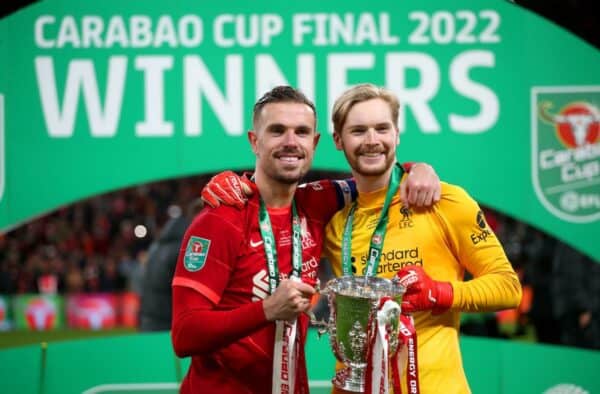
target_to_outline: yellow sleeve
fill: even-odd
[[[522,292],[520,282],[499,241],[487,223],[479,206],[462,188],[452,185],[444,184],[444,188],[447,192],[440,202],[438,212],[444,225],[454,252],[460,263],[474,278],[468,281],[451,281],[454,293],[452,309],[468,312],[479,312],[515,308],[520,302]]]
[[[342,275],[341,257],[342,251],[341,252],[342,232],[343,224],[345,221],[343,219],[347,213],[348,208],[344,208],[344,209],[336,213],[326,226],[325,231],[325,236],[322,255],[331,266],[334,276],[338,277]]]

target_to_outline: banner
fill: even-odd
[[[67,296],[67,305],[66,312],[68,325],[70,328],[98,330],[115,328],[116,326],[123,327],[134,328],[138,326],[138,318],[140,303],[139,297],[136,293],[130,292],[126,292],[121,294],[101,293],[71,295]]]
[[[348,171],[342,152],[335,152],[330,134],[330,107],[339,94],[354,83],[369,82],[388,87],[398,95],[402,104],[398,124],[401,131],[400,159],[431,162],[444,180],[464,186],[478,201],[524,221],[570,243],[598,261],[600,252],[593,235],[600,233],[600,123],[598,103],[600,52],[557,26],[507,1],[392,1],[366,2],[357,0],[289,3],[270,0],[250,3],[234,0],[219,8],[207,2],[120,1],[89,2],[48,0],[30,5],[0,21],[0,93],[0,228],[8,229],[58,207],[89,196],[148,181],[230,169],[252,168],[255,162],[244,133],[251,128],[252,105],[267,89],[279,84],[295,85],[316,101],[319,128],[323,134],[313,168]]]
[[[12,326],[12,313],[8,296],[0,295],[0,332],[4,331],[8,331]]]
[[[121,295],[120,307],[120,325],[124,327],[133,328],[138,327],[139,323],[140,300],[140,296],[136,293],[132,292],[126,292]]]
[[[118,307],[119,295],[108,294],[84,294],[67,296],[67,306],[66,310],[68,326],[72,328],[97,330],[114,328],[117,324]]]
[[[8,296],[0,295],[0,331],[6,331],[12,329],[45,330],[64,328],[99,330],[119,327],[136,328],[139,323],[140,296],[132,292],[123,293],[98,293],[65,295],[46,295],[28,294]]]
[[[51,295],[19,295],[12,297],[15,325],[15,329],[23,329],[40,331],[64,328],[63,298],[61,296]]]

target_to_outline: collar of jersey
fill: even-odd
[[[270,215],[290,215],[291,213],[291,205],[287,205],[289,206],[276,208],[271,207],[267,207],[267,211],[268,211]]]
[[[387,186],[383,188],[372,192],[359,192],[357,200],[358,208],[364,209],[377,208],[381,209],[383,206],[388,188]],[[399,192],[392,198],[392,203],[396,203],[400,201]]]
[[[290,215],[291,213],[291,203],[290,205],[283,207],[268,207],[267,205],[267,211],[268,211],[270,215]],[[258,208],[259,204],[259,197],[258,199],[259,193],[257,188],[249,200],[249,203],[255,204]]]

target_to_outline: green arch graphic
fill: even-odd
[[[347,86],[366,81],[386,86],[397,93],[402,102],[400,159],[431,162],[444,180],[463,186],[480,202],[544,229],[599,261],[600,251],[593,238],[600,232],[600,91],[600,52],[551,23],[506,1],[415,1],[365,3],[357,0],[288,4],[275,1],[252,3],[235,0],[219,8],[205,3],[107,0],[101,3],[49,0],[34,4],[0,20],[0,94],[4,99],[0,129],[1,165],[0,228],[6,230],[43,213],[88,196],[144,182],[184,175],[253,167],[253,159],[244,133],[250,128],[251,107],[258,96],[276,84],[289,83],[302,89],[317,105],[321,138],[313,169],[348,170],[342,154],[334,150],[328,120],[331,103]]]

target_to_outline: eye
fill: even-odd
[[[285,128],[284,126],[279,124],[274,124],[276,125],[272,125],[268,128],[268,132],[271,134],[276,135],[280,135],[284,133],[285,132]]]
[[[302,136],[307,136],[311,134],[312,132],[312,130],[310,128],[306,127],[298,127],[295,131],[296,134]]]
[[[390,124],[386,123],[384,124],[377,124],[375,128],[377,132],[382,133],[386,133],[392,130],[392,128]]]
[[[363,134],[367,131],[367,128],[362,126],[357,126],[359,127],[354,127],[350,129],[350,134],[352,135],[359,136]]]

